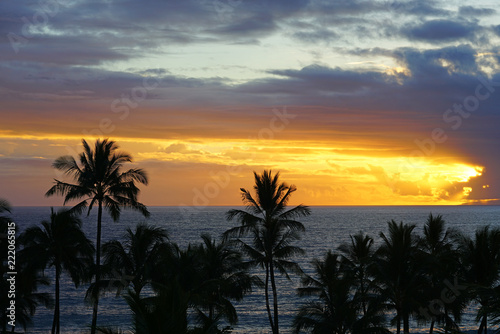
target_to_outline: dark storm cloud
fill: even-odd
[[[424,23],[407,28],[403,28],[402,31],[403,35],[412,40],[420,40],[432,43],[438,43],[459,40],[465,38],[471,38],[480,28],[476,23],[464,22],[459,22],[451,20],[443,20],[439,19],[424,22]]]

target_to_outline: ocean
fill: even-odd
[[[334,250],[341,244],[349,241],[349,236],[361,230],[374,238],[376,247],[380,244],[379,233],[387,231],[387,222],[393,220],[417,225],[416,232],[422,233],[423,227],[429,214],[441,214],[450,228],[458,229],[471,236],[477,228],[485,225],[500,226],[500,206],[349,206],[343,207],[331,206],[329,207],[311,207],[312,214],[299,220],[305,225],[306,230],[298,244],[306,251],[305,255],[295,259],[307,272],[311,272],[310,262],[314,258],[322,258],[327,250]],[[171,241],[184,247],[191,243],[201,242],[200,234],[207,233],[216,237],[238,223],[234,221],[230,222],[225,219],[225,213],[234,207],[150,207],[151,217],[146,219],[136,212],[124,211],[118,223],[114,222],[106,214],[103,219],[102,242],[121,238],[127,227],[132,227],[141,221],[167,228]],[[61,329],[63,333],[87,333],[91,320],[92,308],[84,303],[85,287],[75,288],[67,276],[63,273],[61,289]],[[265,310],[264,295],[261,290],[257,290],[237,304],[239,323],[234,328],[234,333],[270,333]],[[126,333],[131,333],[131,315],[127,305],[121,296],[110,293],[100,300],[98,326],[119,328]],[[280,278],[279,284],[280,322],[284,333],[290,333],[290,325],[298,308],[305,300],[296,296],[296,289],[299,285],[299,280],[294,278],[291,282]],[[20,231],[50,218],[50,207],[16,207],[10,216]],[[28,328],[27,333],[50,333],[53,311],[40,306],[36,312],[33,325]],[[96,234],[96,213],[92,212],[89,217],[82,215],[83,229],[89,238],[94,241]],[[474,320],[474,309],[470,308],[464,316],[463,330],[477,329],[477,324]],[[412,322],[412,333],[426,333],[426,324],[418,325]],[[53,292],[52,285],[46,292]],[[53,275],[48,269],[46,275]]]

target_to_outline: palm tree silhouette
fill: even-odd
[[[2,262],[0,265],[0,272],[2,279],[0,282],[1,302],[2,310],[6,310],[10,305],[10,301],[7,297],[9,289],[9,284],[7,280],[3,279],[5,274],[9,271],[7,266],[8,242],[8,224],[10,221],[6,216],[0,216],[0,249],[2,256]],[[7,333],[7,326],[9,319],[7,318],[8,312],[4,311],[1,316],[0,321],[2,328],[2,333]],[[6,200],[0,199],[0,213],[10,213],[11,209],[10,205]]]
[[[53,167],[73,177],[75,184],[64,182],[56,179],[53,187],[47,191],[46,196],[51,196],[57,194],[64,196],[64,204],[72,200],[84,199],[70,210],[79,213],[88,208],[88,215],[95,204],[98,208],[97,217],[97,226],[95,272],[95,281],[97,285],[100,280],[101,235],[102,214],[103,209],[107,210],[114,221],[118,220],[122,207],[140,211],[145,216],[150,216],[147,208],[137,200],[139,189],[134,182],[138,182],[147,185],[148,179],[145,172],[141,169],[130,169],[125,172],[121,171],[124,164],[132,161],[132,157],[125,153],[117,152],[118,146],[115,142],[106,139],[96,141],[94,150],[92,150],[86,141],[82,140],[84,151],[79,156],[80,165],[70,156],[61,156],[53,163]],[[99,297],[97,293],[94,298],[91,334],[96,334],[97,317]]]
[[[363,315],[367,315],[367,309],[370,298],[369,294],[372,289],[372,281],[370,277],[370,269],[373,263],[374,249],[372,248],[373,244],[373,239],[369,236],[361,232],[350,236],[351,242],[350,244],[341,244],[338,249],[342,252],[344,262],[349,269],[353,274],[356,281],[357,288],[356,291],[356,299],[360,301]]]
[[[136,226],[135,230],[127,228],[122,241],[114,240],[108,242],[103,245],[104,267],[108,269],[112,276],[109,283],[112,285],[118,285],[119,291],[127,286],[131,283],[135,294],[139,296],[144,286],[150,282],[151,278],[151,274],[159,260],[160,252],[166,245],[168,241],[168,235],[165,229],[141,223]]]
[[[238,219],[241,225],[230,229],[223,234],[227,238],[235,236],[237,237],[250,236],[252,241],[248,243],[240,239],[236,240],[250,259],[249,263],[255,266],[259,266],[265,270],[265,289],[266,309],[273,334],[279,334],[278,306],[277,289],[275,277],[275,269],[289,279],[288,271],[300,273],[301,269],[298,264],[289,260],[292,256],[303,253],[302,249],[290,244],[300,238],[299,233],[305,230],[304,225],[294,219],[298,217],[310,215],[310,209],[302,204],[287,210],[287,205],[292,193],[296,191],[296,186],[279,183],[279,172],[272,176],[272,171],[265,171],[260,175],[254,172],[256,197],[254,198],[248,190],[241,188],[242,200],[247,207],[247,211],[234,209],[227,212],[227,220]],[[273,312],[271,312],[269,290],[269,283],[271,287],[273,304]]]
[[[435,216],[433,216],[431,212],[424,226],[424,232],[419,241],[419,248],[424,254],[424,261],[426,273],[429,277],[427,282],[429,286],[426,290],[426,299],[429,306],[433,301],[442,299],[441,293],[446,286],[444,282],[453,281],[459,274],[459,266],[460,266],[458,253],[455,251],[452,236],[454,235],[450,230],[445,228],[445,221],[441,215]],[[433,334],[435,322],[443,324],[445,333],[452,329],[458,329],[458,322],[460,322],[462,313],[467,301],[464,294],[461,296],[455,296],[453,302],[449,303],[442,303],[443,307],[437,310],[438,304],[433,303],[433,312],[439,314],[432,314],[429,334]],[[453,319],[449,314],[453,314]],[[431,315],[426,314],[427,318]]]
[[[197,305],[200,298],[196,289],[203,279],[201,269],[201,261],[194,247],[190,246],[185,250],[181,250],[176,244],[172,244],[160,252],[160,260],[152,273],[152,279],[151,286],[155,292],[153,296],[139,297],[132,289],[128,290],[125,298],[133,313],[133,323],[134,333],[141,334],[166,333],[176,333],[183,334],[188,332],[188,308],[193,305]]]
[[[60,278],[63,270],[69,273],[76,287],[83,281],[89,278],[87,271],[92,264],[95,249],[91,242],[85,235],[81,228],[81,220],[76,217],[67,211],[61,211],[57,213],[51,208],[50,221],[42,221],[42,227],[36,226],[30,227],[19,236],[19,241],[24,247],[22,251],[25,258],[29,259],[31,265],[36,269],[43,270],[46,268],[54,267],[55,271],[55,305],[52,329],[51,334],[60,333]]]
[[[52,302],[49,294],[37,291],[40,286],[45,286],[49,284],[48,280],[44,277],[41,277],[38,272],[27,266],[29,259],[24,256],[19,250],[20,243],[16,241],[16,263],[15,270],[17,274],[15,277],[15,319],[17,327],[22,326],[26,332],[27,325],[32,323],[32,318],[35,313],[38,306],[43,305],[49,307]],[[0,327],[3,333],[7,333],[7,328],[8,322],[12,320],[7,317],[9,312],[5,310],[9,307],[11,300],[9,296],[10,286],[6,276],[7,272],[12,272],[7,260],[9,241],[8,237],[12,231],[16,232],[17,228],[9,218],[4,216],[0,216],[0,250],[2,253],[2,260],[0,264],[0,277],[3,277],[0,281],[0,306],[3,311],[0,316]],[[11,208],[9,204],[6,200],[0,199],[0,213],[11,213]],[[10,332],[14,332],[14,328]]]
[[[376,253],[376,260],[373,268],[377,283],[380,287],[380,295],[385,297],[388,301],[390,307],[396,311],[396,316],[394,320],[397,327],[397,333],[401,333],[401,322],[403,322],[404,329],[404,333],[409,333],[409,316],[420,306],[418,298],[422,296],[424,291],[423,287],[425,279],[419,267],[420,261],[417,245],[417,238],[413,231],[416,225],[398,224],[393,220],[387,223],[389,229],[387,237],[383,232],[379,233],[383,243],[378,249]]]
[[[241,253],[232,248],[229,242],[225,240],[218,242],[206,234],[201,235],[203,243],[195,250],[200,261],[200,272],[202,280],[196,289],[197,301],[196,310],[203,329],[207,330],[218,331],[218,322],[224,319],[231,325],[235,324],[238,319],[236,310],[230,300],[235,300],[239,301],[243,299],[244,295],[251,291],[253,285],[257,283],[255,278],[251,277],[244,268]]]
[[[487,333],[488,329],[488,316],[491,310],[491,305],[500,286],[496,284],[500,278],[500,229],[487,226],[477,230],[473,239],[466,236],[459,236],[459,248],[465,271],[465,277],[470,286],[472,295],[479,304],[477,319],[481,323],[477,334]]]
[[[320,301],[311,301],[300,307],[293,323],[295,334],[308,329],[313,333],[319,334],[374,333],[390,333],[380,325],[384,319],[379,310],[366,305],[364,311],[360,306],[360,301],[353,292],[356,288],[357,282],[359,278],[357,273],[352,270],[352,264],[347,262],[342,256],[328,251],[323,261],[315,259],[313,263],[315,277],[307,276],[302,281],[302,287],[298,289],[299,296],[317,296]]]
[[[11,208],[9,203],[5,200],[4,199],[0,199],[0,213],[8,212],[9,213],[11,212]],[[0,223],[3,224],[9,222],[8,218],[3,216],[0,216]]]

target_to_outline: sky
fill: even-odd
[[[56,179],[71,181],[50,166],[57,157],[68,155],[77,156],[82,150],[81,139],[92,143],[99,137],[116,141],[122,150],[135,158],[126,168],[142,168],[148,173],[150,185],[141,187],[140,201],[147,205],[241,205],[240,188],[252,189],[254,171],[279,171],[281,180],[297,187],[291,204],[322,205],[421,205],[500,204],[500,46],[500,8],[495,0],[455,1],[272,0],[94,1],[70,0],[16,1],[0,0],[0,196],[15,206],[62,205],[62,198],[43,196]]]

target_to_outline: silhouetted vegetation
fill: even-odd
[[[64,196],[64,203],[75,200],[82,200],[72,208],[71,212],[80,213],[87,209],[89,214],[92,208],[97,205],[98,210],[95,265],[94,269],[95,285],[99,285],[101,272],[100,264],[101,256],[101,229],[103,209],[107,210],[115,222],[120,216],[122,207],[140,211],[145,216],[149,215],[147,208],[136,199],[140,189],[134,183],[138,182],[146,185],[148,181],[145,171],[141,169],[130,169],[126,171],[121,171],[124,164],[132,161],[132,157],[128,154],[117,151],[118,145],[114,142],[106,139],[96,141],[93,151],[86,141],[82,140],[84,151],[78,156],[80,164],[71,156],[61,156],[53,163],[53,167],[71,176],[77,182],[73,184],[55,179],[55,185],[47,191],[46,196],[59,195]],[[93,316],[91,328],[91,334],[95,334],[97,326],[97,318],[99,295],[95,294],[92,298],[93,304]]]
[[[22,326],[25,331],[28,326],[32,324],[32,318],[39,306],[52,307],[53,303],[49,294],[37,290],[42,286],[47,286],[49,283],[47,279],[41,275],[39,271],[33,268],[31,259],[19,251],[20,243],[15,242],[15,248],[16,252],[15,257],[15,269],[17,273],[14,278],[15,288],[15,320],[16,326]],[[0,232],[0,249],[2,252],[2,261],[0,265],[0,272],[2,279],[0,282],[0,306],[2,310],[0,321],[0,325],[2,329],[2,333],[7,333],[7,327],[13,320],[9,318],[10,312],[8,309],[11,305],[10,303],[13,299],[10,288],[12,275],[7,274],[12,271],[7,260],[8,248],[12,239],[8,238],[10,231],[14,231],[17,235],[17,228],[8,217],[2,214],[10,213],[11,208],[7,201],[0,199]]]
[[[247,211],[241,210],[230,210],[227,214],[228,221],[237,218],[241,225],[224,232],[226,238],[234,237],[237,244],[249,259],[248,264],[265,270],[264,289],[267,313],[273,334],[279,333],[278,297],[275,273],[277,271],[289,278],[289,271],[300,275],[302,271],[298,264],[290,260],[295,255],[303,254],[303,250],[291,244],[300,238],[299,233],[306,229],[303,224],[295,220],[295,218],[309,215],[310,211],[308,207],[301,205],[287,210],[287,205],[292,193],[296,191],[294,184],[290,186],[279,182],[279,173],[272,175],[271,171],[265,171],[260,175],[254,172],[255,183],[254,188],[256,195],[254,199],[248,190],[241,188],[242,201],[247,207]],[[271,312],[269,291],[272,291],[273,312]],[[244,236],[250,236],[250,243],[239,238]]]
[[[36,226],[30,227],[20,235],[18,242],[24,247],[20,255],[30,260],[25,264],[31,266],[30,270],[37,272],[42,272],[47,268],[53,267],[55,272],[55,303],[53,323],[51,334],[60,333],[60,278],[63,270],[69,274],[76,287],[81,283],[89,280],[89,269],[93,264],[93,258],[95,250],[91,241],[85,235],[81,228],[81,220],[66,210],[57,213],[52,210],[50,220],[41,222],[42,227]]]
[[[473,237],[448,229],[442,216],[429,216],[420,234],[415,225],[388,221],[387,231],[380,232],[378,242],[362,231],[350,237],[350,242],[327,250],[322,258],[313,260],[310,275],[305,274],[294,257],[305,253],[296,243],[307,228],[296,219],[310,215],[310,209],[304,205],[288,208],[288,201],[297,188],[280,181],[278,173],[254,173],[254,194],[241,187],[241,194],[246,210],[228,210],[227,219],[240,223],[216,238],[203,233],[201,241],[182,248],[170,241],[165,228],[142,223],[127,229],[119,240],[111,240],[100,246],[102,217],[104,209],[117,221],[123,207],[133,208],[148,216],[148,209],[137,200],[139,190],[135,183],[147,184],[146,173],[140,169],[122,170],[124,163],[132,161],[130,156],[116,151],[118,147],[113,141],[97,140],[94,150],[83,140],[84,151],[79,157],[79,164],[70,156],[58,158],[52,165],[73,177],[75,184],[58,180],[46,195],[62,194],[65,202],[77,199],[83,200],[67,211],[51,212],[50,219],[38,225],[29,227],[19,236],[17,245],[16,317],[17,325],[27,328],[36,309],[42,305],[54,309],[52,333],[64,332],[60,323],[60,275],[68,274],[75,286],[90,282],[86,295],[93,307],[91,333],[120,333],[128,328],[96,327],[99,296],[109,291],[126,301],[132,313],[132,327],[135,334],[173,333],[178,334],[196,334],[229,333],[239,319],[234,302],[242,302],[250,292],[263,290],[269,327],[273,334],[280,333],[277,273],[289,279],[293,273],[302,280],[296,292],[304,300],[290,325],[295,333],[334,334],[390,333],[391,328],[397,333],[409,333],[413,323],[428,324],[429,333],[458,333],[465,309],[472,306],[477,310],[478,334],[486,333],[500,323],[500,229],[491,227],[478,228]],[[88,214],[94,206],[98,207],[96,247],[82,232],[78,215],[86,208]],[[9,304],[6,261],[2,261],[0,269],[2,275],[0,305],[5,311]],[[0,234],[6,237],[11,208],[6,201],[0,200]],[[54,299],[39,288],[54,283]],[[7,332],[8,319],[4,311],[0,320],[3,334]],[[7,254],[8,239],[1,237],[0,244],[3,254]],[[49,269],[54,271],[52,283],[43,273]]]

